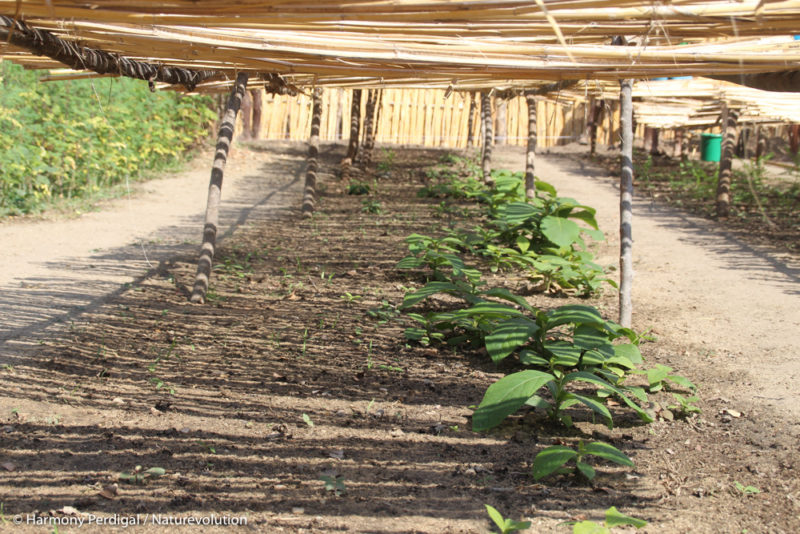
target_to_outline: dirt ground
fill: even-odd
[[[324,146],[320,212],[310,221],[299,216],[305,146],[264,142],[232,156],[223,188],[223,236],[207,305],[188,304],[207,176],[203,160],[181,175],[145,185],[146,191],[78,220],[0,226],[7,253],[2,260],[0,354],[0,528],[14,532],[54,532],[48,518],[85,524],[58,526],[57,532],[197,532],[489,532],[484,503],[493,505],[509,518],[531,520],[531,532],[570,532],[561,522],[585,518],[599,520],[610,505],[649,522],[642,532],[800,532],[800,406],[794,386],[800,372],[800,296],[796,258],[747,241],[709,222],[642,198],[635,206],[635,329],[650,329],[656,340],[641,346],[647,362],[670,365],[699,385],[701,416],[645,425],[620,417],[614,430],[583,420],[572,431],[556,428],[533,413],[512,418],[489,434],[470,432],[470,408],[502,373],[477,355],[406,345],[401,322],[375,320],[366,311],[401,301],[404,287],[415,283],[392,268],[405,253],[404,237],[412,232],[433,233],[451,220],[435,210],[438,200],[416,198],[425,167],[437,163],[442,151],[398,149],[390,177],[378,179],[371,199],[381,203],[382,213],[364,213],[361,197],[351,196],[331,173],[345,148]],[[596,248],[602,265],[616,264],[617,195],[612,177],[575,153],[540,155],[536,174],[569,195],[595,207],[608,239]],[[592,485],[561,476],[535,483],[529,472],[534,455],[543,447],[580,439],[606,440],[626,452],[636,463],[634,470],[601,465]],[[165,475],[135,485],[119,479],[137,468],[163,468]],[[511,148],[497,151],[496,167],[523,168],[523,152]],[[616,318],[616,295],[610,289],[592,302],[610,318]],[[548,309],[579,299],[531,296],[532,304]],[[343,491],[327,490],[321,476],[341,480]],[[489,277],[489,284],[518,284],[514,277]],[[759,490],[746,495],[736,483]],[[217,522],[198,527],[188,520]]]

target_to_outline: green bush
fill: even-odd
[[[216,118],[207,97],[186,96],[170,92],[151,93],[146,82],[127,79],[103,79],[40,83],[38,74],[7,62],[1,62],[0,71],[0,216],[36,212],[53,199],[85,196],[138,175],[143,170],[156,170],[179,160],[185,150],[207,134],[209,123]]]

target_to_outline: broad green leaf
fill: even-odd
[[[492,333],[486,336],[485,343],[487,351],[494,362],[497,363],[508,356],[518,348],[526,343],[538,330],[538,325],[529,319],[522,317],[518,317],[499,322]]]
[[[610,529],[602,525],[596,523],[592,521],[584,521],[578,522],[573,525],[573,534],[611,534]]]
[[[498,214],[501,220],[512,226],[515,226],[524,222],[531,218],[542,214],[542,210],[538,207],[526,202],[511,202],[501,206],[498,211]]]
[[[403,309],[411,307],[432,295],[442,292],[449,292],[458,291],[458,286],[448,282],[432,281],[416,291],[406,294],[402,303],[399,308]]]
[[[550,407],[550,405],[545,399],[538,395],[534,395],[529,399],[525,403],[525,405],[530,406],[536,409],[543,411],[547,411]]]
[[[605,236],[603,231],[599,230],[591,229],[582,229],[582,232],[589,236],[589,237],[595,241],[600,242],[605,240]]]
[[[427,336],[427,330],[420,328],[413,327],[407,328],[404,332],[404,336],[407,340],[414,341],[419,341],[423,339],[423,338]]]
[[[684,377],[680,375],[667,375],[667,379],[668,379],[676,384],[689,390],[694,391],[698,388],[694,385],[691,381]]]
[[[481,302],[471,307],[460,311],[459,312],[460,315],[469,317],[478,315],[483,316],[486,318],[498,318],[498,319],[523,316],[523,313],[516,309],[507,305],[493,302]]]
[[[487,296],[499,298],[510,301],[531,312],[536,310],[526,301],[524,297],[516,295],[504,288],[493,288],[483,292],[483,294]]]
[[[473,414],[473,431],[480,431],[489,429],[499,424],[508,416],[520,408],[531,397],[548,382],[553,380],[553,375],[535,370],[526,370],[511,374],[497,381],[488,388],[480,404]]]
[[[586,223],[590,226],[595,230],[598,230],[598,224],[595,217],[596,210],[589,208],[578,211],[574,211],[569,213],[568,217],[571,219],[578,219]]]
[[[614,345],[614,351],[615,355],[624,357],[633,364],[643,364],[643,359],[641,353],[639,349],[636,345],[630,344],[623,344],[619,345]]]
[[[642,403],[648,403],[648,398],[647,394],[644,389],[644,388],[636,386],[626,386],[625,390],[630,393]]]
[[[635,411],[644,422],[653,422],[653,417],[631,400],[619,389],[607,381],[591,373],[582,371],[576,371],[565,376],[561,383],[565,384],[574,380],[587,382],[595,384],[603,388],[611,391],[616,395],[627,405]]]
[[[672,368],[665,366],[661,364],[657,364],[655,367],[647,370],[647,376],[650,387],[659,384],[664,381],[672,370]]]
[[[606,512],[606,525],[611,528],[626,525],[633,526],[638,529],[647,525],[647,521],[629,516],[622,513],[612,506]]]
[[[531,524],[531,521],[519,521],[507,520],[507,527],[506,532],[510,532],[524,530],[530,528]]]
[[[530,247],[530,241],[526,238],[523,236],[517,236],[516,240],[516,244],[519,249],[522,253],[526,253]]]
[[[573,393],[570,395],[591,409],[605,418],[609,428],[613,428],[613,421],[611,413],[605,405],[594,398]]]
[[[614,351],[608,339],[608,333],[592,325],[582,324],[575,328],[573,336],[573,344],[583,349],[592,349],[602,347],[608,347],[607,351]]]
[[[577,452],[569,447],[561,446],[552,446],[543,450],[536,455],[532,468],[534,479],[538,480],[553,473],[566,463],[571,460],[577,457]]]
[[[557,192],[554,186],[537,178],[534,183],[535,189],[538,191],[542,191],[548,193],[554,197],[557,197]]]
[[[610,358],[606,358],[605,362],[604,362],[606,366],[616,366],[627,369],[634,369],[635,365],[627,358],[616,355]]]
[[[565,341],[555,341],[551,342],[546,342],[542,345],[546,351],[552,354],[551,363],[554,365],[568,368],[577,366],[581,356],[581,349]]]
[[[597,349],[587,350],[582,356],[581,361],[581,368],[592,366],[601,366],[607,361],[607,357],[601,352]]]
[[[570,323],[581,324],[594,325],[598,326],[605,325],[605,322],[596,308],[590,306],[580,305],[567,305],[548,312],[548,319],[546,329],[549,330],[557,326]]]
[[[397,269],[416,269],[421,267],[426,264],[423,260],[414,256],[407,256],[399,261],[396,266]]]
[[[585,445],[584,450],[585,454],[590,454],[613,462],[622,465],[634,467],[634,464],[632,460],[618,449],[612,445],[604,442],[595,442]]]
[[[521,350],[519,356],[520,362],[524,365],[531,366],[548,367],[550,362],[545,358],[535,352],[531,350]]]
[[[587,463],[580,461],[576,463],[577,470],[589,480],[593,480],[596,475],[596,471],[592,466]]]
[[[578,238],[580,234],[580,227],[574,222],[566,218],[550,216],[545,216],[540,223],[540,229],[542,233],[548,240],[561,248],[565,248],[571,246]]]
[[[505,521],[503,517],[498,510],[491,506],[485,503],[485,507],[489,516],[496,525],[502,530],[505,525]]]
[[[166,472],[167,471],[163,468],[159,467],[152,467],[143,472],[150,477],[157,477],[164,476]]]

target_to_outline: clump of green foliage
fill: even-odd
[[[150,93],[147,82],[127,79],[79,80],[39,83],[39,74],[3,61],[0,66],[0,166],[0,217],[36,212],[55,199],[83,197],[137,176],[144,170],[157,170],[180,160],[186,149],[207,135],[210,123],[216,119],[209,97],[185,96],[171,92]]]
[[[480,169],[466,158],[452,157],[428,172],[429,184],[417,193],[423,197],[465,199],[475,200],[483,207],[484,215],[480,225],[469,229],[459,228],[452,230],[448,239],[453,252],[467,252],[484,258],[493,272],[500,270],[516,270],[524,272],[544,292],[572,292],[587,296],[597,293],[604,282],[614,286],[614,282],[606,276],[601,266],[595,263],[593,253],[588,250],[587,237],[597,241],[605,238],[598,228],[594,209],[568,197],[560,197],[553,186],[541,180],[536,181],[536,198],[526,199],[523,173],[500,170],[492,170],[492,187],[487,187],[479,178]],[[422,259],[425,255],[411,249],[413,254]],[[447,205],[441,204],[439,210],[444,211]]]

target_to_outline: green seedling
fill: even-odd
[[[301,352],[301,356],[304,357],[306,356],[307,343],[308,335],[308,331],[307,327],[304,331],[302,342]]]
[[[314,423],[309,416],[305,413],[303,413],[302,416],[303,421],[305,422],[307,426],[312,428],[316,425]]]
[[[165,475],[166,471],[160,467],[153,467],[143,471],[143,467],[138,464],[132,472],[124,472],[119,475],[120,480],[128,483],[137,484],[142,484],[148,481]]]
[[[513,532],[526,530],[531,527],[531,522],[527,521],[515,521],[504,518],[500,512],[493,507],[487,504],[485,504],[486,511],[491,519],[500,530],[500,534],[507,534]]]
[[[199,445],[206,450],[211,454],[216,454],[217,451],[216,451],[215,447],[208,443],[201,441],[197,441],[198,446]]]
[[[346,292],[342,295],[340,295],[340,299],[345,302],[345,304],[349,306],[350,305],[362,299],[362,296],[358,295],[355,295],[348,292]]]
[[[737,481],[734,481],[734,486],[736,490],[739,494],[748,496],[757,494],[762,493],[760,489],[751,485],[745,486]]]
[[[682,417],[686,417],[695,413],[702,413],[701,409],[694,404],[699,401],[699,397],[695,396],[685,397],[678,393],[673,392],[672,394],[677,403],[668,406],[668,409]]]
[[[605,517],[605,521],[601,524],[591,521],[569,522],[565,524],[573,524],[573,534],[610,534],[612,528],[619,526],[632,526],[638,529],[647,525],[646,521],[626,515],[620,512],[613,506],[606,510]]]
[[[663,389],[669,390],[671,383],[691,391],[696,391],[696,387],[691,381],[680,375],[672,374],[673,368],[658,363],[654,368],[648,369],[646,373],[649,385],[649,391],[652,393],[660,391]]]
[[[625,466],[633,467],[634,463],[629,457],[610,444],[602,442],[595,442],[586,444],[581,440],[577,450],[564,446],[551,446],[538,453],[534,460],[532,471],[535,480],[539,480],[551,474],[562,474],[571,473],[580,474],[590,481],[596,477],[596,470],[584,460],[591,455]],[[565,468],[566,463],[575,460],[575,469]]]
[[[376,214],[382,213],[383,209],[382,204],[380,201],[369,199],[362,201],[362,206],[361,210],[365,213]]]
[[[337,497],[346,492],[345,479],[343,475],[321,475],[319,480],[323,481],[325,490],[329,492],[333,492]]]
[[[353,180],[349,184],[347,190],[347,195],[366,195],[370,193],[370,186],[365,183]]]

